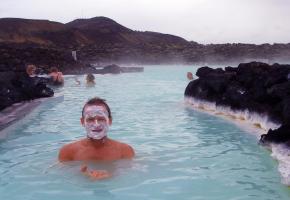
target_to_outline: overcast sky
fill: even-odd
[[[145,31],[145,30],[171,34],[180,36],[190,41],[195,41],[201,43],[254,43],[258,44],[265,43],[290,43],[290,0],[0,0],[0,18],[11,17],[37,19],[46,19],[65,23],[73,20],[77,18],[89,18],[99,16],[106,16],[131,29]]]

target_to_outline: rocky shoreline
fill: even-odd
[[[42,101],[40,99],[36,99],[38,100],[29,101],[18,103],[13,104],[13,105],[8,107],[0,112],[0,138],[2,138],[4,137],[1,132],[1,131],[10,126],[18,121],[22,119],[35,108],[40,105]]]
[[[26,64],[32,64],[36,65],[40,73],[48,73],[51,67],[56,67],[66,75],[76,75],[89,73],[98,74],[114,73],[115,74],[121,73],[136,72],[143,72],[143,67],[121,67],[117,65],[113,64],[98,64],[103,69],[96,69],[92,64],[85,60],[75,60],[72,55],[72,51],[68,49],[57,48],[39,47],[30,47],[18,45],[14,46],[1,44],[0,47],[0,72],[24,72]]]
[[[24,70],[24,66],[22,66],[17,69],[6,71],[0,71],[0,111],[16,103],[27,101],[39,98],[47,97],[51,97],[54,95],[54,91],[50,88],[49,84],[49,80],[47,78],[35,77],[29,77]],[[70,75],[77,75],[89,73],[96,74],[117,74],[124,73],[143,72],[145,68],[141,67],[122,67],[112,64],[114,65],[109,65],[99,69],[90,66],[85,68],[81,70],[75,69],[65,70],[63,74]],[[43,72],[44,70],[40,68],[39,71]]]
[[[53,90],[47,86],[48,80],[43,78],[38,77],[30,78],[26,73],[26,64],[33,64],[37,66],[37,72],[41,74],[47,74],[50,68],[55,66],[66,75],[76,75],[92,73],[93,74],[106,74],[110,73],[115,74],[137,72],[144,72],[144,67],[121,67],[117,65],[106,65],[101,68],[95,68],[89,63],[74,60],[71,51],[67,50],[50,48],[30,47],[22,47],[18,45],[13,47],[5,45],[0,45],[0,110],[19,102],[31,100],[44,97],[50,97],[54,95]]]
[[[55,94],[53,90],[47,86],[46,80],[42,78],[36,77],[31,78],[24,72],[5,71],[7,72],[0,72],[0,110],[1,110],[14,104],[19,102],[32,100],[34,99],[46,97],[51,97]]]
[[[275,64],[271,65],[258,62],[252,62],[250,63],[242,63],[235,67],[229,67],[213,69],[208,67],[199,68],[196,73],[198,79],[191,81],[186,88],[184,93],[185,97],[195,99],[193,100],[209,102],[216,107],[228,107],[233,112],[238,113],[245,112],[258,114],[262,120],[256,122],[256,126],[263,128],[267,131],[267,134],[263,134],[260,139],[261,144],[269,145],[272,144],[284,144],[290,147],[290,77],[290,65],[285,65]],[[274,125],[266,126],[262,124],[262,122],[276,124]]]

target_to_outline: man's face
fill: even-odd
[[[101,105],[86,105],[84,111],[82,119],[81,117],[81,122],[82,124],[85,128],[87,133],[87,137],[93,139],[97,139],[95,140],[101,139],[106,136],[110,125],[111,125],[111,121],[109,118],[109,114],[105,107]]]

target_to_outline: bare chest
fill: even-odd
[[[81,148],[76,152],[74,156],[74,160],[116,160],[121,158],[122,156],[121,152],[118,148],[106,147],[100,148],[88,147],[84,147],[82,148]]]

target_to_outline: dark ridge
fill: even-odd
[[[37,20],[13,18],[6,18],[0,19],[0,44],[16,48],[32,47],[43,48],[52,48],[65,51],[78,50],[78,58],[84,62],[99,63],[117,63],[162,64],[174,64],[179,63],[188,64],[192,63],[199,64],[207,63],[212,64],[222,64],[248,62],[255,60],[271,63],[278,62],[290,62],[290,44],[262,44],[262,45],[234,43],[235,44],[215,44],[203,45],[192,41],[188,41],[180,37],[172,35],[146,31],[134,31],[121,25],[114,20],[104,17],[95,17],[88,19],[77,19],[66,24],[44,20]]]
[[[16,32],[27,31],[31,32],[32,31],[57,31],[61,30],[65,28],[65,25],[61,23],[47,20],[24,19],[18,18],[0,18],[0,33],[4,33],[9,34]],[[25,32],[22,33],[25,34]]]
[[[83,30],[90,30],[107,29],[111,31],[118,32],[118,31],[123,32],[128,32],[133,31],[119,24],[113,20],[109,18],[105,17],[93,17],[95,18],[83,19],[79,19],[73,20],[73,21],[66,24],[66,26]]]

